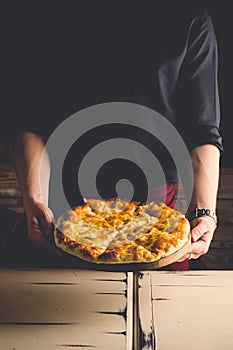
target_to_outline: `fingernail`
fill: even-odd
[[[193,233],[192,237],[194,241],[197,241],[198,237],[197,238],[197,234]]]

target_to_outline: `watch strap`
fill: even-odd
[[[215,222],[216,226],[217,224],[217,218],[216,214],[213,210],[207,209],[203,209],[195,208],[189,212],[187,216],[187,217],[190,222],[196,218],[203,216],[208,216],[212,218]]]

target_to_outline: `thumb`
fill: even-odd
[[[204,222],[201,222],[197,223],[195,227],[194,226],[191,232],[192,237],[192,241],[194,241],[194,242],[199,240],[202,235],[206,232],[206,226]]]
[[[43,230],[46,235],[50,235],[49,234],[51,231],[53,221],[52,218],[46,210],[42,212],[41,212],[38,218],[39,223],[40,221],[40,225],[41,225]]]

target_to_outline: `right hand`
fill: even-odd
[[[53,242],[53,238],[52,234],[54,225],[54,217],[52,211],[44,203],[40,202],[31,201],[31,202],[27,204],[26,209],[27,224],[28,232],[28,236],[31,241],[37,246],[46,248],[57,252],[58,250]]]

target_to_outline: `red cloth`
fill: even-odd
[[[153,196],[157,202],[163,202],[168,206],[172,208],[174,208],[175,204],[175,190],[174,192],[175,187],[175,183],[168,183],[153,189],[149,191],[150,195],[150,197]],[[188,271],[189,269],[189,262],[190,261],[186,260],[182,262],[176,262],[169,265],[163,268],[161,269],[163,270],[176,271]]]

